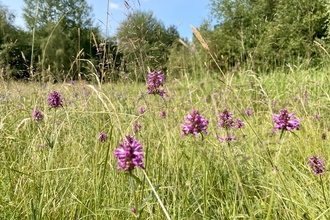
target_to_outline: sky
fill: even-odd
[[[187,38],[189,41],[192,37],[192,32],[190,25],[197,27],[199,27],[203,20],[208,18],[209,12],[208,6],[209,0],[139,0],[140,4],[138,4],[138,0],[126,0],[134,10],[148,11],[152,11],[157,19],[162,21],[166,27],[173,25],[177,26],[181,37]],[[108,35],[113,35],[115,34],[120,22],[125,19],[125,14],[130,13],[125,6],[123,0],[110,0],[108,20]],[[104,34],[106,29],[107,10],[108,0],[86,0],[93,7],[94,23],[100,26]],[[24,6],[24,0],[0,0],[1,3],[5,5],[16,15],[15,24],[21,27],[25,27],[24,21],[22,17],[22,9]]]

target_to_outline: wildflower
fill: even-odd
[[[164,90],[160,90],[159,87],[164,85],[164,76],[161,69],[160,71],[159,71],[154,71],[148,74],[148,85],[147,94],[158,94],[162,97],[164,97],[165,93]]]
[[[57,91],[53,91],[53,92],[49,94],[48,99],[48,104],[50,107],[54,107],[55,108],[61,106],[62,108],[62,101],[61,94]]]
[[[139,114],[141,115],[145,113],[146,111],[145,107],[143,106],[139,106],[138,109]]]
[[[184,117],[185,119],[185,123],[180,125],[182,126],[182,136],[188,135],[190,133],[195,135],[196,136],[203,131],[206,133],[204,134],[208,134],[207,129],[208,124],[208,120],[201,116],[197,110],[192,109],[189,115]]]
[[[308,98],[308,94],[306,90],[304,93],[304,101],[307,103],[309,99]]]
[[[236,127],[237,129],[241,129],[244,125],[244,121],[243,123],[240,119],[236,119]]]
[[[321,175],[326,171],[325,162],[324,162],[322,157],[320,156],[310,156],[309,158],[308,156],[309,165],[313,170],[314,171],[314,175],[318,175],[317,174]]]
[[[141,124],[135,121],[133,124],[133,129],[134,133],[138,133],[140,130],[142,126]]]
[[[227,112],[229,111],[225,109],[222,114],[218,114],[219,118],[220,116],[220,121],[218,123],[218,127],[219,129],[224,128],[233,128],[234,126],[234,121],[232,117],[232,112]]]
[[[124,171],[128,171],[132,170],[137,166],[143,168],[141,169],[145,169],[143,165],[143,161],[142,160],[144,157],[142,150],[142,146],[138,141],[134,139],[134,136],[129,135],[127,136],[126,136],[123,142],[124,143],[119,143],[120,148],[115,149],[114,154],[116,158],[117,156],[118,162],[118,170],[123,169]]]
[[[226,137],[222,137],[218,136],[218,138],[219,138],[221,143],[225,142],[226,140],[226,142],[234,140],[236,140],[236,136],[234,135],[229,135],[229,133]]]
[[[324,140],[326,139],[326,133],[322,133],[322,137],[321,135],[323,141]]]
[[[103,131],[99,133],[98,136],[98,140],[103,143],[104,142],[106,141],[107,136],[105,132]]]
[[[294,113],[289,114],[287,110],[286,109],[282,109],[281,111],[280,109],[280,114],[273,114],[273,120],[276,124],[274,127],[273,131],[276,132],[278,129],[285,130],[289,131],[293,129],[299,130],[300,121],[298,120],[294,114]]]
[[[206,104],[207,103],[210,103],[211,99],[210,101],[210,96],[207,96],[205,99]]]
[[[133,206],[132,205],[132,209],[131,209],[134,214],[136,214],[136,208]]]
[[[252,114],[252,110],[249,108],[246,109],[246,114],[247,116],[251,116]]]
[[[165,119],[166,117],[166,111],[162,111],[161,113],[161,117]]]
[[[316,114],[314,116],[315,119],[319,119],[320,117],[320,115]]]
[[[38,109],[37,109],[33,111],[32,114],[32,120],[41,121],[43,118],[42,112]]]

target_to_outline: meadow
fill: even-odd
[[[165,94],[163,98],[157,94],[146,94],[148,84],[129,82],[101,84],[81,81],[58,84],[44,84],[33,82],[1,82],[0,91],[0,149],[0,219],[7,219],[302,219],[329,219],[329,176],[326,169],[329,152],[328,147],[329,125],[329,79],[326,69],[302,71],[298,69],[289,73],[276,73],[259,76],[251,71],[227,74],[225,78],[210,74],[198,80],[186,75],[181,78],[165,78],[164,87]],[[114,152],[128,135],[132,135],[142,145],[143,167],[137,166],[130,170],[118,169],[118,160]],[[208,123],[206,128],[194,134],[188,133],[182,136],[183,125],[192,109],[196,110]],[[299,130],[275,129],[274,114],[279,114],[282,108],[293,114],[299,122]],[[233,120],[239,119],[244,125],[232,127],[219,126],[220,116],[227,109]],[[63,101],[62,106],[52,107],[47,99],[52,91],[58,91]],[[318,164],[321,171],[317,173],[308,158],[314,156],[326,164]],[[38,108],[43,117],[37,118],[31,114]],[[226,138],[228,134],[236,137],[231,140]]]

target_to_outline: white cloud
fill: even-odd
[[[114,3],[110,3],[109,6],[110,9],[119,9],[119,5]]]

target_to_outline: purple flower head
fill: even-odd
[[[143,106],[139,106],[138,109],[139,114],[141,115],[145,113],[146,111],[145,107]]]
[[[223,112],[223,113],[217,115],[220,117],[220,121],[218,121],[218,127],[219,129],[224,128],[233,128],[234,126],[234,121],[232,117],[232,112],[227,112],[229,111],[225,109]]]
[[[143,165],[143,161],[142,160],[144,157],[142,150],[142,146],[138,141],[134,139],[134,136],[130,135],[126,136],[123,142],[124,143],[119,143],[120,148],[115,149],[114,154],[115,156],[118,160],[118,170],[123,169],[124,171],[128,171],[132,170],[137,166],[143,168],[141,169],[145,169]]]
[[[274,127],[273,131],[275,132],[279,129],[281,130],[285,130],[289,131],[293,129],[299,130],[300,121],[295,117],[294,113],[289,114],[287,110],[286,109],[282,109],[281,111],[280,109],[280,114],[273,114],[273,120],[276,124]]]
[[[252,110],[249,108],[246,109],[246,114],[247,116],[251,116],[252,114]]]
[[[236,136],[234,135],[229,135],[229,134],[225,137],[217,136],[217,137],[220,141],[221,143],[226,142],[233,141],[231,140],[236,140]]]
[[[43,118],[42,112],[38,109],[37,109],[33,111],[32,114],[32,120],[41,121]]]
[[[315,119],[319,119],[320,117],[320,115],[316,114],[314,116]]]
[[[48,104],[50,107],[54,107],[55,108],[60,106],[63,107],[62,105],[62,101],[61,94],[57,91],[52,91],[54,92],[50,93],[47,100],[48,100]]]
[[[103,143],[104,142],[106,141],[107,136],[105,132],[103,131],[99,133],[98,136],[99,141]]]
[[[142,126],[141,124],[136,121],[133,123],[133,129],[134,133],[138,133],[140,130]]]
[[[161,114],[161,116],[164,120],[166,117],[166,111],[162,111]]]
[[[309,158],[308,156],[309,165],[313,170],[314,171],[314,175],[319,175],[317,174],[321,175],[326,171],[325,162],[324,162],[322,157],[320,156],[310,156]]]
[[[326,139],[326,133],[322,133],[322,137],[321,135],[323,141],[324,140]]]
[[[154,71],[148,74],[148,85],[147,94],[158,94],[162,97],[164,97],[165,93],[164,90],[160,90],[159,87],[164,85],[164,75],[162,72],[162,70],[159,71]]]
[[[240,119],[236,119],[236,127],[237,129],[241,129],[244,125],[244,121],[243,123]]]
[[[136,214],[136,209],[133,205],[132,209],[131,209],[134,214]]]
[[[190,114],[184,117],[185,119],[185,123],[180,125],[182,126],[182,132],[181,136],[184,136],[189,134],[193,134],[196,136],[203,131],[206,133],[204,134],[208,134],[207,129],[208,124],[208,120],[201,116],[197,110],[192,109],[190,112]]]

